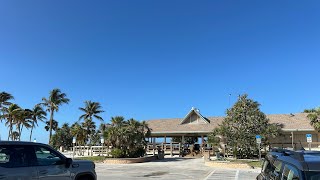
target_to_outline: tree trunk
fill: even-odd
[[[34,122],[33,120],[31,130],[30,137],[29,141],[31,142],[32,136],[34,126]]]
[[[52,131],[53,119],[54,111],[52,108],[50,111],[50,126],[49,133],[50,131],[49,136],[49,143],[50,145],[52,135]]]

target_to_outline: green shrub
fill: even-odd
[[[143,147],[139,147],[133,150],[128,153],[129,157],[132,158],[143,157],[144,156],[146,151],[145,150]]]
[[[122,158],[126,157],[126,155],[125,151],[121,149],[116,148],[114,149],[110,152],[110,153],[113,158]]]

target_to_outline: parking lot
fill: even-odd
[[[100,163],[96,164],[96,170],[99,180],[110,179],[124,180],[145,179],[173,179],[206,180],[216,180],[220,179],[229,180],[229,179],[246,180],[255,179],[259,172],[259,169],[230,169],[214,168],[205,166],[202,158],[197,159],[179,158],[165,158],[164,160],[145,163],[131,164],[106,164]]]

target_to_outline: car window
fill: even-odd
[[[300,179],[299,174],[299,170],[295,167],[287,164],[286,163],[284,167],[282,179],[285,180],[298,180]]]
[[[262,172],[265,173],[269,173],[271,169],[271,162],[270,164],[269,160],[266,159],[263,163],[262,168]]]
[[[272,164],[270,170],[271,170],[269,174],[271,178],[272,179],[277,180],[281,178],[281,172],[282,162],[278,160],[275,160]]]
[[[2,167],[9,168],[16,167],[14,168],[21,167],[27,167],[32,165],[32,149],[28,146],[19,145],[15,146],[7,146],[3,145],[1,146],[0,147],[0,166]]]
[[[9,148],[4,146],[0,146],[0,167],[4,167],[6,168],[10,167],[10,156],[11,152]]]
[[[47,147],[39,146],[35,146],[35,155],[36,153],[37,162],[38,166],[46,166],[55,165],[59,165],[63,164],[63,160],[58,153],[57,153],[51,149]]]

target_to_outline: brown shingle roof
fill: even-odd
[[[168,132],[168,133],[191,132],[210,132],[220,124],[221,124],[224,118],[225,117],[209,117],[206,119],[209,119],[211,123],[207,124],[180,124],[180,123],[183,118],[167,119],[151,120],[147,121],[148,125],[152,129],[152,133]],[[310,122],[307,117],[307,113],[299,113],[295,114],[283,114],[267,115],[270,121],[270,123],[278,123],[283,124],[283,130],[298,130],[302,131],[304,130],[309,131],[315,129],[310,125],[309,121]]]

